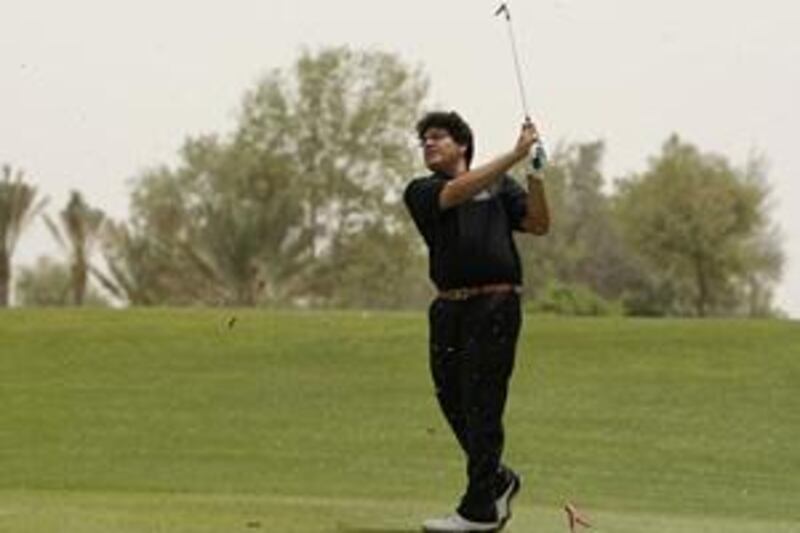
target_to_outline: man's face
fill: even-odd
[[[466,151],[466,146],[462,146],[455,142],[446,129],[436,128],[429,128],[424,133],[421,140],[421,144],[424,152],[424,159],[427,168],[433,171],[454,172],[458,169]]]

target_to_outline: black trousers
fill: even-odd
[[[495,501],[501,489],[501,462],[504,440],[502,419],[515,358],[515,350],[521,324],[520,297],[513,292],[477,296],[464,301],[434,300],[429,309],[430,343],[430,366],[440,407],[467,458],[468,485],[457,511],[466,518],[477,521],[492,521],[496,519]]]

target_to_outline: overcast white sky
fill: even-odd
[[[143,0],[120,2],[105,0],[1,0],[0,17],[0,162],[23,168],[32,182],[51,198],[50,213],[63,207],[70,189],[82,190],[89,202],[117,217],[126,216],[129,192],[128,180],[146,167],[171,162],[186,135],[230,129],[243,92],[274,67],[290,67],[301,48],[343,44],[396,52],[410,64],[423,66],[432,81],[432,101],[462,113],[477,131],[477,160],[512,145],[521,115],[504,21],[492,17],[498,0],[224,0]],[[775,218],[781,227],[788,259],[777,302],[794,316],[800,315],[800,151],[796,146],[800,121],[800,3],[790,0],[735,2],[728,0],[527,0],[510,0],[533,113],[550,142],[604,139],[607,143],[606,175],[610,178],[641,170],[672,131],[705,150],[717,152],[742,165],[754,151],[768,157],[776,207]],[[58,252],[39,222],[22,240],[15,263],[30,263],[38,255]]]

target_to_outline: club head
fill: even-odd
[[[499,16],[499,15],[504,13],[507,19],[510,18],[508,7],[506,3],[502,3],[497,9],[494,14],[495,16]]]

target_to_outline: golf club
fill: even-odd
[[[506,1],[499,6],[495,12],[495,16],[505,15],[517,81],[522,107],[526,122],[531,121],[530,114],[528,108],[525,88],[518,54],[515,34],[513,28],[511,13]],[[531,163],[534,171],[539,172],[545,167],[547,158],[545,149],[541,140],[536,144],[535,153]]]

